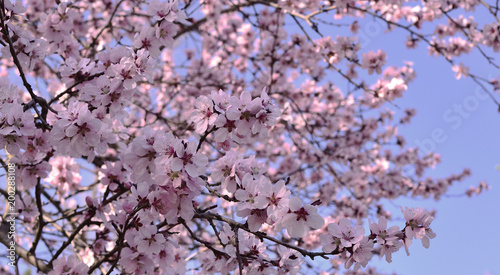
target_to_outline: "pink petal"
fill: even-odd
[[[296,223],[293,226],[287,227],[287,231],[290,236],[296,238],[304,237],[306,235],[307,229],[306,225],[304,223],[300,222]]]
[[[291,211],[295,211],[299,210],[302,206],[302,200],[300,198],[296,197],[292,197],[289,201],[289,208]]]
[[[177,158],[173,158],[170,163],[172,171],[180,171],[182,169],[183,165],[183,164],[182,160]]]
[[[325,223],[323,218],[321,216],[317,215],[312,215],[308,217],[308,225],[313,228],[316,229],[320,229],[324,224]]]
[[[75,136],[78,131],[78,127],[73,124],[69,126],[65,131],[66,136],[71,137]]]

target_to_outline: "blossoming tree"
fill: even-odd
[[[0,240],[15,256],[16,260],[2,267],[2,273],[14,274],[16,269],[31,268],[50,274],[175,274],[193,273],[278,274],[317,273],[377,274],[368,264],[373,257],[384,257],[389,263],[393,254],[419,240],[425,248],[436,235],[430,227],[434,214],[420,208],[401,208],[403,221],[396,222],[384,202],[402,197],[441,198],[449,187],[469,175],[469,170],[440,179],[426,177],[426,171],[441,161],[438,155],[409,148],[396,129],[416,115],[413,108],[396,113],[385,108],[402,95],[416,76],[410,62],[399,68],[386,63],[388,52],[362,50],[357,34],[364,16],[386,25],[387,30],[408,33],[407,48],[425,44],[431,54],[445,59],[458,78],[466,77],[475,81],[490,95],[500,88],[499,82],[477,75],[455,59],[475,50],[494,68],[498,68],[490,54],[500,52],[499,6],[476,0],[426,1],[374,0],[345,1],[300,0],[240,0],[168,1],[116,0],[92,1],[28,0],[15,2],[2,0],[0,10],[1,45],[0,74],[0,130],[1,164],[6,171],[15,166],[15,176],[2,186],[0,199],[4,213],[16,212],[16,235],[9,235],[9,222],[3,214]],[[491,23],[480,23],[459,14],[479,9],[491,16]],[[335,27],[345,27],[350,35],[335,36]],[[430,36],[422,31],[430,26],[435,30]],[[466,194],[485,189],[484,183]]]

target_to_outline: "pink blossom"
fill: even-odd
[[[219,92],[214,91],[213,90],[209,96],[208,96],[214,103],[214,107],[217,111],[222,113],[223,112],[228,108],[229,100],[230,99],[229,95],[222,90],[217,91]]]
[[[165,19],[165,21],[170,22],[177,21],[183,23],[187,23],[187,17],[184,11],[178,9],[178,0],[166,1],[154,0],[149,3],[147,10],[148,14],[152,15],[154,19],[159,20]]]
[[[179,171],[183,169],[192,177],[196,177],[200,175],[205,172],[208,161],[208,158],[204,155],[196,152],[196,143],[192,141],[187,143],[179,143],[175,148],[176,157],[172,158],[171,162],[171,166],[173,171]]]
[[[287,248],[283,246],[278,246],[278,252],[280,256],[280,260],[278,270],[278,274],[282,275],[287,274],[291,274],[293,275],[298,273],[301,269],[301,265],[304,261],[300,256],[298,252]]]
[[[363,227],[359,225],[353,227],[349,218],[342,218],[339,222],[339,224],[334,223],[328,224],[328,231],[335,237],[339,238],[340,242],[343,247],[350,247],[358,243],[363,239],[363,235],[365,231]]]
[[[23,112],[21,106],[18,105],[18,108],[10,108],[0,118],[0,135],[5,135],[14,134],[18,136],[26,136],[33,135],[35,130],[34,117],[30,112]]]
[[[358,270],[360,266],[366,267],[368,263],[372,256],[373,245],[374,245],[373,241],[367,237],[365,237],[358,243],[356,243],[353,247],[353,252],[350,258],[346,261],[345,266],[346,270],[347,269],[351,267],[353,263],[356,263],[354,270]]]
[[[326,253],[331,253],[336,250],[340,248],[341,243],[340,238],[335,237],[333,234],[335,231],[332,227],[333,224],[329,224],[327,228],[328,228],[328,233],[321,234],[320,236],[320,240],[323,245],[322,247],[322,251]]]
[[[287,214],[282,218],[281,223],[277,225],[278,229],[284,227],[287,229],[288,234],[292,237],[298,238],[306,236],[309,232],[311,228],[313,229],[319,229],[324,225],[324,221],[322,217],[317,213],[317,209],[313,206],[307,204],[303,205],[302,200],[297,197],[292,197],[289,202],[289,210]]]
[[[204,96],[200,96],[200,97],[196,99],[195,104],[196,109],[191,113],[190,117],[190,121],[195,122],[195,129],[197,133],[202,134],[209,128],[207,127],[214,125],[216,118],[217,120],[218,114],[214,110],[213,103],[208,97]]]
[[[91,62],[91,59],[87,59],[75,60],[72,56],[67,60],[65,65],[61,66],[60,71],[61,75],[63,76],[63,80],[65,84],[69,86],[78,81],[80,81],[87,77],[91,76],[91,75],[96,73],[95,67],[95,63]]]
[[[219,115],[215,121],[215,125],[218,129],[215,131],[214,136],[215,140],[219,142],[225,142],[228,138],[232,137],[230,135],[236,128],[236,123],[234,120],[230,120],[224,115]]]
[[[387,262],[392,262],[392,253],[397,252],[401,248],[403,244],[400,240],[401,235],[402,235],[400,230],[398,226],[393,226],[387,229],[387,219],[381,216],[378,223],[370,223],[369,228],[370,226],[371,234],[376,235],[376,240],[378,245],[380,245],[380,255],[385,257]]]
[[[155,32],[156,36],[159,40],[162,45],[166,47],[170,47],[173,45],[174,41],[173,37],[177,32],[177,26],[174,24],[167,21],[163,21],[156,29]]]
[[[263,183],[260,189],[259,193],[255,199],[255,206],[262,209],[267,208],[267,215],[273,220],[277,220],[285,214],[288,210],[288,206],[289,202],[290,192],[285,186],[285,181],[281,180],[276,183],[272,184],[268,181]]]
[[[397,238],[396,236],[400,230],[398,226],[393,226],[387,229],[387,219],[383,216],[379,218],[379,222],[377,223],[370,223],[369,226],[371,233],[375,235],[378,244],[382,244],[396,240]]]
[[[214,164],[208,169],[212,172],[211,177],[214,182],[221,182],[221,187],[231,193],[235,192],[237,187],[236,176],[236,170],[237,166],[242,159],[242,155],[234,151],[229,151],[226,155],[214,162]]]
[[[99,136],[97,134],[101,128],[101,124],[100,120],[83,115],[78,117],[74,124],[69,125],[69,127],[65,129],[65,133],[67,137],[71,138],[73,144],[85,143],[91,146],[97,145]]]
[[[166,241],[165,237],[161,234],[157,233],[157,227],[154,225],[147,225],[139,229],[138,233],[135,237],[134,241],[137,246],[137,251],[146,255],[159,254],[163,247]]]
[[[175,154],[175,148],[179,145],[180,141],[176,138],[175,138],[171,132],[165,133],[160,132],[156,134],[154,140],[153,147],[159,155],[156,159],[155,162],[159,164],[162,164],[170,160]]]
[[[54,127],[51,132],[51,143],[59,150],[74,157],[87,156],[90,161],[92,161],[95,155],[95,147],[98,147],[102,141],[100,135],[102,124],[100,120],[94,117],[88,109],[87,103],[75,102],[69,105],[68,111],[58,114],[58,119],[55,123]]]
[[[154,28],[146,27],[142,29],[142,30],[134,39],[134,44],[133,42],[134,48],[147,50],[154,58],[159,57],[160,53],[160,48],[162,44],[162,43],[159,38],[159,36]],[[166,42],[166,40],[163,41]]]
[[[423,247],[429,248],[429,239],[435,238],[436,234],[431,230],[430,225],[434,218],[425,210],[421,208],[406,208],[405,209],[401,208],[403,214],[406,221],[406,225],[404,230],[406,238],[405,241],[405,246],[407,250],[413,239],[421,239]]]
[[[496,22],[488,24],[484,25],[482,32],[484,36],[484,41],[483,43],[489,47],[493,48],[494,52],[499,52],[500,50],[500,31],[499,26],[500,28],[500,23]]]
[[[240,184],[241,188],[237,190],[234,195],[236,199],[241,202],[237,206],[237,210],[236,214],[241,217],[248,217],[247,220],[248,226],[251,231],[257,231],[260,227],[267,219],[267,211],[256,204],[256,198],[259,194],[259,190],[264,187],[267,179],[262,176],[256,181],[251,174],[245,174]]]
[[[38,177],[41,178],[45,178],[48,176],[48,172],[51,171],[52,166],[47,162],[43,160],[45,155],[40,153],[33,155],[26,152],[23,154],[19,154],[15,157],[11,159],[11,162],[19,164],[19,177],[18,177],[16,189],[20,190],[28,190],[32,188],[36,185]]]
[[[377,53],[373,52],[372,51],[366,54],[363,54],[362,63],[362,68],[364,69],[368,69],[368,73],[371,75],[375,71],[379,75],[382,71],[382,67],[386,62],[386,53],[381,50],[380,49]]]
[[[103,185],[110,185],[110,189],[112,190],[116,190],[120,184],[122,184],[126,181],[127,177],[122,173],[124,168],[123,167],[122,163],[118,161],[113,163],[109,162],[105,163],[101,169],[99,173],[99,179]]]
[[[52,271],[48,273],[49,275],[66,274],[84,275],[88,273],[89,269],[89,267],[83,263],[79,262],[74,254],[67,257],[65,256],[64,256],[57,259],[53,262],[53,266],[54,268]]]
[[[125,271],[130,273],[141,274],[147,274],[153,271],[154,267],[153,262],[151,258],[138,252],[134,252],[131,248],[125,247],[122,251],[120,259],[120,262],[123,266]]]
[[[469,68],[462,63],[458,64],[460,65],[454,65],[452,68],[453,71],[456,72],[456,79],[464,78],[468,76],[469,72]]]
[[[82,177],[79,173],[80,168],[73,158],[67,157],[56,157],[51,160],[52,169],[49,175],[45,180],[57,188],[57,192],[62,195],[73,194],[79,189]]]

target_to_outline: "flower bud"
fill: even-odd
[[[95,206],[94,205],[92,198],[91,199],[88,195],[85,199],[86,203],[90,209],[91,208]]]

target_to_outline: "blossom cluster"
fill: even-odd
[[[365,229],[360,225],[353,226],[351,222],[348,218],[343,218],[337,223],[330,223],[327,227],[327,233],[321,234],[320,239],[323,245],[322,250],[327,253],[335,252],[341,254],[340,258],[345,258],[345,268],[349,268],[355,263],[355,271],[361,266],[365,267],[375,253],[385,258],[388,263],[392,262],[392,254],[396,252],[404,246],[409,256],[408,249],[413,239],[420,239],[424,247],[429,248],[429,240],[437,236],[429,226],[433,219],[429,212],[420,208],[400,208],[406,221],[405,227],[401,230],[397,225],[387,228],[387,219],[382,216],[377,223],[374,222],[369,224],[370,234],[365,236]]]
[[[196,99],[195,104],[196,109],[192,112],[190,120],[195,123],[195,131],[201,135],[208,129],[213,127],[214,135],[214,139],[220,147],[225,148],[231,147],[235,142],[239,144],[246,144],[254,142],[267,137],[267,129],[275,125],[277,119],[280,114],[280,110],[272,104],[269,97],[264,90],[260,96],[253,99],[251,93],[246,91],[242,92],[239,98],[234,96],[229,96],[222,91],[217,92],[213,92],[208,96],[201,96]]]

